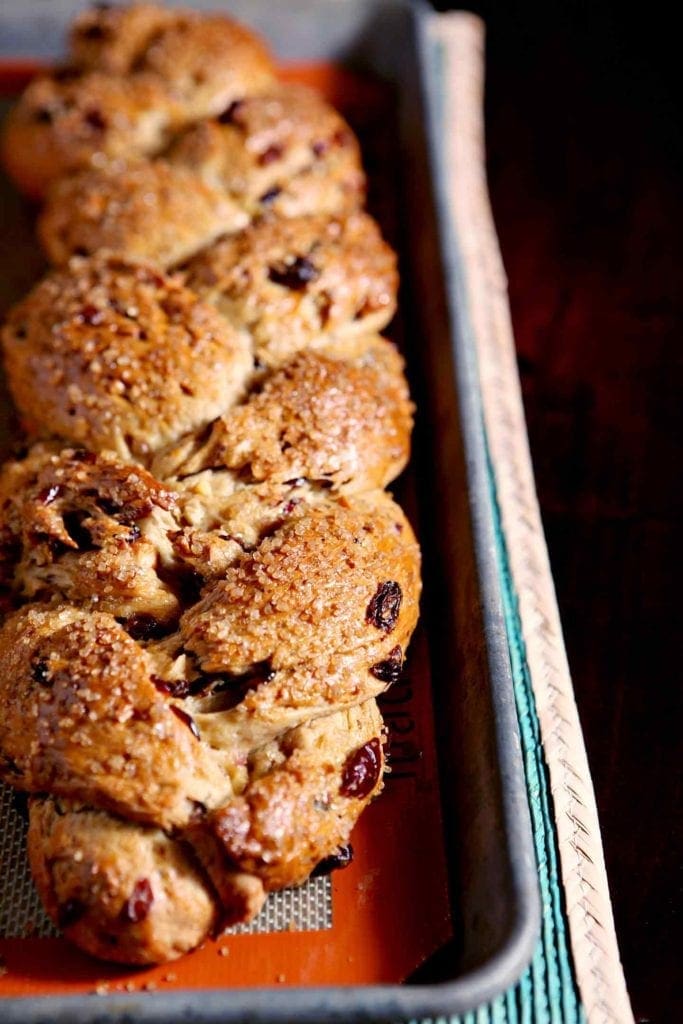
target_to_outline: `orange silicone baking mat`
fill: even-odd
[[[382,796],[365,812],[353,834],[354,863],[331,876],[332,904],[331,927],[315,931],[299,931],[295,922],[267,934],[228,934],[172,964],[143,970],[103,964],[84,955],[63,939],[35,937],[29,924],[23,935],[0,938],[0,995],[34,995],[244,986],[342,984],[402,981],[452,936],[440,813],[428,650],[425,634],[419,627],[410,647],[404,677],[381,700],[388,733],[390,770]],[[392,93],[385,85],[326,64],[283,67],[283,77],[315,86],[348,117],[360,137],[369,178],[369,205],[390,241],[396,243],[398,223],[392,168],[398,156]],[[16,262],[25,250],[24,267],[40,266],[28,229],[31,211],[25,208],[11,222],[19,234],[0,256],[0,275],[4,274],[3,262],[15,264],[3,286],[2,304],[19,297],[6,291],[28,284]],[[0,93],[5,97],[16,93],[36,69],[24,65],[0,64]],[[409,472],[396,493],[415,523],[414,489]],[[389,332],[401,344],[402,326],[400,316]],[[13,204],[25,206],[19,196],[5,190]],[[11,876],[1,884],[12,886]]]

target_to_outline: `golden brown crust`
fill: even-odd
[[[36,883],[52,920],[83,948],[105,959],[141,964],[169,961],[199,944],[214,927],[252,919],[270,890],[302,883],[319,862],[335,858],[364,807],[383,786],[383,726],[375,698],[398,678],[418,613],[421,556],[409,522],[383,489],[407,461],[413,409],[395,346],[376,334],[394,314],[397,284],[396,259],[362,205],[365,184],[358,144],[347,124],[318,94],[302,86],[275,84],[271,57],[261,41],[226,17],[142,5],[84,11],[71,30],[71,67],[33,82],[9,120],[3,142],[7,164],[20,186],[38,196],[57,177],[39,224],[44,250],[63,269],[50,274],[10,315],[2,336],[10,385],[28,431],[46,440],[0,471],[0,601],[33,603],[9,614],[0,628],[0,777],[31,793],[29,852]],[[157,156],[185,126],[165,160]],[[181,274],[156,269],[188,262]]]
[[[383,329],[395,312],[398,279],[395,254],[382,239],[376,222],[363,211],[344,216],[312,215],[286,219],[268,215],[241,233],[222,239],[196,256],[186,268],[186,283],[201,296],[215,305],[233,324],[248,328],[253,338],[255,356],[266,366],[278,365],[302,349],[322,345],[332,335],[366,334]]]
[[[195,727],[170,696],[158,689],[153,680],[153,661],[113,618],[106,614],[80,611],[68,605],[52,607],[31,605],[9,617],[0,631],[0,774],[18,788],[73,798],[132,818],[166,827],[185,824],[199,811],[220,805],[232,791],[230,782],[218,766],[208,746],[199,740]]]
[[[385,486],[401,472],[408,458],[413,409],[403,374],[403,361],[392,344],[377,335],[364,340],[364,351],[355,359],[334,359],[321,352],[304,352],[267,377],[263,386],[216,421],[206,441],[188,439],[180,442],[157,460],[156,472],[164,477],[185,476],[210,468],[224,467],[253,482],[282,483],[300,478],[348,494]]]
[[[158,573],[172,548],[165,535],[178,528],[176,495],[140,467],[126,464],[111,455],[37,444],[20,460],[6,462],[0,473],[0,576],[4,584],[23,598],[46,600],[54,595],[111,614],[127,621],[167,623],[180,615],[178,598]]]
[[[271,55],[262,39],[256,36],[244,26],[224,15],[181,11],[174,14],[168,23],[152,36],[144,50],[136,57],[134,69],[155,76],[162,82],[168,94],[181,108],[185,122],[218,115],[228,105],[247,96],[258,94],[271,87],[275,79],[275,70]]]
[[[110,73],[123,75],[133,70],[135,64],[144,53],[154,37],[172,24],[177,14],[165,8],[146,3],[133,3],[129,5],[96,5],[81,11],[73,21],[69,34],[69,54],[75,66],[85,69],[96,69]]]
[[[10,314],[2,335],[10,389],[27,428],[35,433],[55,434],[77,444],[144,457],[188,430],[209,422],[239,396],[253,364],[247,335],[241,334],[179,282],[150,266],[105,256],[73,260],[66,269],[49,274]]]
[[[348,842],[350,832],[367,803],[381,791],[384,766],[382,719],[374,699],[356,707],[333,713],[292,730],[253,753],[249,760],[249,780],[244,790],[211,816],[207,823],[190,827],[187,834],[220,897],[223,927],[252,918],[261,907],[266,891],[302,883],[316,866],[333,856]]]
[[[306,724],[288,733],[278,748],[283,760],[261,776],[252,779],[244,792],[212,815],[210,825],[230,860],[237,869],[258,876],[267,890],[301,884],[316,866],[348,841],[351,830],[365,806],[381,790],[384,763],[382,744],[382,721],[375,700]]]
[[[178,112],[156,77],[143,73],[126,78],[93,71],[82,76],[65,71],[60,75],[42,76],[32,81],[6,119],[1,141],[2,159],[11,176],[22,191],[36,198],[42,197],[50,183],[66,174],[88,167],[101,167],[113,160],[157,153],[168,143],[173,125],[177,122]]]
[[[365,184],[357,141],[345,120],[315,92],[301,85],[282,84],[259,96],[251,96],[228,106],[218,118],[189,128],[171,149],[168,159],[197,170],[208,182],[224,189],[242,204],[252,216],[268,211],[279,216],[290,217],[313,213],[337,214],[359,208],[363,204]]]
[[[130,822],[71,801],[52,798],[35,798],[29,804],[28,854],[33,878],[47,912],[57,927],[87,952],[104,959],[133,964],[150,964],[171,961],[196,947],[211,932],[217,916],[212,889],[188,846],[158,829]]]
[[[103,249],[134,259],[151,261],[165,267],[173,266],[187,259],[225,233],[239,230],[246,225],[248,218],[223,192],[215,189],[189,170],[158,160],[111,165],[107,168],[86,170],[57,181],[50,190],[38,223],[38,232],[44,251],[54,265],[63,265],[76,255],[86,256]]]
[[[40,198],[50,183],[67,173],[89,166],[101,167],[111,159],[158,154],[168,143],[173,132],[188,122],[217,114],[235,100],[270,88],[274,80],[274,65],[265,44],[244,27],[222,15],[203,15],[189,11],[170,12],[150,5],[84,12],[77,20],[71,34],[72,64],[49,76],[41,76],[30,84],[6,121],[2,147],[4,163],[21,190]]]
[[[204,672],[241,676],[267,664],[271,674],[282,670],[334,665],[336,659],[366,665],[366,671],[396,646],[405,647],[416,622],[419,593],[419,548],[400,508],[387,497],[380,505],[337,503],[310,509],[306,515],[288,521],[227,571],[224,579],[208,587],[201,601],[184,615],[180,625],[186,648],[196,655]],[[278,693],[283,709],[289,702],[280,681],[270,688]]]

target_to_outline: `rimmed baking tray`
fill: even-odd
[[[384,708],[392,735],[394,774],[361,830],[359,863],[332,882],[319,882],[303,896],[290,894],[262,925],[269,935],[237,935],[227,949],[234,959],[192,953],[174,973],[178,985],[92,983],[93,974],[65,955],[50,986],[29,961],[49,959],[61,940],[30,937],[18,942],[23,985],[0,984],[1,1021],[337,1021],[392,1020],[463,1013],[489,1000],[518,978],[531,956],[539,925],[537,881],[495,550],[495,520],[470,323],[463,296],[463,268],[457,240],[439,231],[445,215],[442,146],[446,126],[439,107],[440,52],[431,27],[438,16],[424,5],[396,0],[303,0],[275,6],[263,0],[196,2],[202,9],[227,8],[265,34],[293,76],[315,81],[343,108],[360,132],[371,180],[371,206],[402,256],[402,315],[394,330],[406,353],[419,412],[413,465],[400,495],[418,523],[425,555],[423,624],[403,691],[389,692]],[[22,78],[25,59],[52,60],[62,52],[64,26],[80,4],[69,0],[10,2],[0,12],[0,76]],[[9,212],[11,252],[3,255],[5,296],[28,286],[41,264],[30,239],[30,218],[23,207]],[[24,993],[3,998],[3,989]],[[283,962],[289,973],[272,973]]]

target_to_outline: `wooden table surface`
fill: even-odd
[[[623,961],[637,1021],[683,1021],[683,985],[680,980],[683,804],[681,797],[682,709],[678,639],[680,632],[677,522],[681,520],[680,441],[683,436],[683,280],[680,241],[683,236],[682,137],[674,87],[680,63],[673,27],[649,5],[646,16],[605,4],[510,2],[479,8],[488,21],[488,139],[492,201],[507,270],[533,458],[572,670],[597,796]]]

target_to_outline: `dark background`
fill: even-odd
[[[681,716],[680,635],[677,521],[681,523],[680,440],[683,436],[683,278],[680,247],[683,230],[683,141],[679,111],[679,35],[657,5],[522,2],[462,4],[485,16],[488,27],[487,124],[491,196],[507,271],[533,459],[576,692],[596,791],[621,952],[637,1021],[683,1021],[681,897],[682,882]]]

